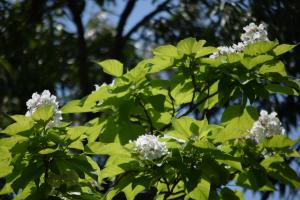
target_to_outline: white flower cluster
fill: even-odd
[[[249,25],[243,28],[243,30],[246,32],[241,35],[241,40],[242,40],[244,44],[248,44],[255,43],[261,41],[269,41],[268,37],[268,33],[266,30],[266,26],[263,24],[261,24],[258,26],[253,23],[250,23]]]
[[[236,44],[234,44],[231,46],[221,46],[217,48],[219,50],[211,55],[210,54],[210,58],[216,58],[222,55],[233,53],[235,53],[242,52],[248,44],[257,43],[255,42],[264,41],[269,41],[268,37],[268,33],[264,24],[260,24],[258,27],[256,24],[252,23],[251,23],[243,28],[243,29],[245,32],[240,36],[241,41]]]
[[[158,137],[151,135],[141,135],[143,136],[139,136],[136,141],[131,142],[134,146],[134,151],[139,154],[139,158],[142,160],[154,160],[162,157],[163,156],[168,154],[169,153],[165,142],[160,142],[158,139]]]
[[[250,131],[250,137],[258,142],[259,142],[265,138],[272,137],[270,136],[281,134],[285,134],[285,130],[281,125],[281,124],[280,120],[276,117],[277,115],[276,111],[269,114],[268,113],[268,112],[264,110],[263,109],[260,113],[260,115],[259,119],[255,122],[254,123]]]
[[[38,93],[34,93],[32,94],[32,98],[27,101],[26,103],[28,111],[27,111],[25,115],[29,117],[31,117],[35,111],[39,108],[43,106],[52,105],[54,106],[54,114],[53,118],[47,125],[47,127],[54,127],[58,125],[62,119],[61,112],[59,109],[59,104],[57,100],[55,95],[50,95],[52,94],[48,91],[50,90],[44,90],[40,96]]]

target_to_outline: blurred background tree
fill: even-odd
[[[140,58],[149,57],[151,54],[150,49],[161,44],[169,43],[174,44],[185,37],[195,37],[207,40],[210,45],[228,45],[238,41],[243,27],[250,22],[264,23],[268,26],[269,38],[279,40],[280,42],[297,44],[300,40],[300,0],[294,0],[173,0],[29,0],[0,0],[0,123],[0,127],[4,127],[8,123],[6,114],[25,113],[26,109],[25,101],[30,98],[32,92],[40,92],[45,89],[49,89],[58,96],[63,104],[71,99],[80,98],[94,90],[94,84],[109,83],[111,78],[103,73],[93,61],[111,58],[120,59],[128,70],[137,63]],[[273,96],[268,102],[262,99],[257,104],[269,110],[276,109],[289,133],[295,133],[295,130],[299,130],[299,120],[300,114],[299,97]],[[300,78],[300,49],[296,48],[293,52],[284,57],[288,73],[292,76]],[[297,191],[287,190],[285,186],[280,186],[281,194],[293,193],[297,196]],[[212,121],[217,113],[213,110],[206,114]],[[260,198],[267,199],[270,193],[263,193]],[[300,161],[294,159],[295,163]]]

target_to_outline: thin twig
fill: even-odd
[[[172,105],[172,117],[174,117],[176,112],[175,107],[175,100],[172,96],[171,94],[171,90],[172,89],[168,88],[168,96],[170,97]]]
[[[153,11],[148,14],[136,24],[132,27],[124,37],[125,40],[128,40],[133,33],[135,32],[158,13],[167,9],[167,5],[170,1],[171,0],[167,0],[163,2],[156,7]]]
[[[146,108],[141,99],[141,98],[138,97],[138,102],[141,107],[142,107],[148,121],[150,128],[150,132],[153,136],[154,127],[150,116]]]

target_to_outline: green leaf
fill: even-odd
[[[166,98],[164,95],[160,94],[157,95],[151,96],[148,97],[148,99],[149,101],[153,107],[155,109],[160,112],[163,112],[164,110],[164,105]]]
[[[80,113],[89,112],[93,112],[94,110],[90,105],[86,106],[82,100],[73,100],[69,102],[61,108],[61,111],[66,114],[71,113]]]
[[[153,54],[157,56],[164,56],[168,57],[179,58],[181,57],[178,52],[176,47],[172,45],[165,45],[163,46],[158,47],[154,49],[153,50]]]
[[[272,62],[262,65],[258,72],[261,74],[272,73],[277,73],[283,76],[286,76],[287,74],[285,68],[284,63],[280,61],[275,61],[273,62]]]
[[[77,140],[78,139],[86,133],[89,128],[90,127],[80,126],[76,126],[74,127],[70,127],[68,130],[67,135],[67,139],[69,139],[73,141]]]
[[[117,60],[113,59],[110,59],[100,62],[97,63],[103,68],[104,72],[113,76],[118,77],[122,76],[123,72],[123,64]]]
[[[195,53],[199,51],[206,43],[206,41],[204,40],[200,40],[196,42],[195,42],[193,46],[192,52]]]
[[[262,143],[264,147],[271,148],[288,148],[292,146],[297,142],[283,135],[275,135],[270,138],[265,139]]]
[[[187,103],[191,102],[193,94],[193,92],[194,88],[191,80],[190,79],[186,79],[185,81],[184,77],[177,77],[179,78],[183,78],[179,81],[181,82],[175,86],[172,90],[171,92],[171,96],[174,98],[176,105],[181,105],[179,104]]]
[[[243,55],[244,57],[243,53],[233,53],[225,55],[227,56],[227,59],[229,63],[233,63],[238,62],[243,59]]]
[[[285,53],[289,51],[298,45],[283,44],[282,44],[280,45],[279,45],[273,49],[274,54],[277,56]]]
[[[123,164],[127,164],[133,161],[134,161],[134,159],[129,157],[125,157],[117,155],[113,155],[115,156],[110,156],[107,161],[105,165],[105,167],[102,171],[101,169],[100,178],[101,179],[109,177],[113,177],[122,173],[126,171],[126,169],[120,166]]]
[[[252,56],[261,55],[259,54],[264,54],[270,51],[278,44],[277,42],[269,41],[263,41],[261,42],[255,42],[257,43],[247,45],[247,46],[244,51],[244,54]]]
[[[250,169],[246,172],[243,172],[238,175],[237,178],[237,185],[239,185],[246,188],[250,188],[254,190],[267,191],[273,191],[275,190],[274,186],[271,181],[267,178],[267,173],[262,169]]]
[[[33,113],[32,118],[36,121],[42,121],[47,122],[53,117],[54,111],[54,106],[50,105],[52,106],[48,105],[50,106],[43,106],[39,108]]]
[[[149,67],[149,73],[156,73],[166,69],[172,66],[174,61],[173,58],[165,57],[153,57],[155,58],[148,59],[148,63],[151,64],[147,67]]]
[[[13,135],[13,136],[5,138],[1,138],[0,141],[0,147],[5,147],[10,150],[11,149],[18,143],[20,143],[29,139],[26,137],[25,137],[18,135]]]
[[[1,154],[0,161],[0,178],[4,177],[11,173],[13,169],[13,166],[10,166],[11,158],[12,160],[10,153],[6,147],[4,147],[0,146],[0,156]]]
[[[274,57],[270,55],[259,55],[253,58],[252,58],[247,57],[245,58],[241,61],[244,66],[248,69],[250,70],[251,69],[266,62],[274,59]]]
[[[40,154],[44,155],[49,154],[50,154],[57,151],[59,149],[55,148],[57,149],[47,148],[46,149],[40,150],[39,153]]]
[[[288,165],[284,162],[273,162],[267,169],[267,170],[271,176],[283,183],[289,184],[298,189],[300,188],[300,178],[294,170]]]
[[[15,135],[23,132],[28,131],[34,126],[34,122],[31,118],[27,117],[23,119],[25,120],[18,121],[10,125],[5,129],[0,131],[2,133],[9,135]]]
[[[104,155],[116,155],[125,156],[129,156],[131,155],[124,147],[117,143],[106,143],[94,142],[89,144],[88,143],[86,151],[89,153]]]
[[[278,84],[270,84],[264,87],[270,92],[273,93],[277,93],[291,95],[299,95],[299,93],[295,90],[293,88],[282,86]]]
[[[204,179],[201,179],[195,188],[186,195],[184,199],[186,200],[190,198],[195,199],[207,200],[209,199],[210,183]]]
[[[184,136],[184,138],[188,139],[192,134],[192,133],[190,129],[191,124],[195,121],[195,120],[187,116],[184,116],[178,119],[174,118],[172,121],[172,124],[175,130]]]
[[[177,45],[177,47],[178,51],[183,53],[184,54],[189,55],[193,53],[194,53],[193,50],[193,48],[196,43],[197,42],[195,38],[187,38],[185,39],[180,41]]]
[[[258,117],[258,114],[255,108],[249,106],[244,109],[243,108],[243,107],[239,105],[235,105],[235,106],[228,107],[224,112],[221,119],[222,123],[225,127],[221,133],[217,135],[216,141],[220,142],[224,141],[238,138],[244,136],[251,127]]]
[[[237,190],[232,190],[227,187],[223,187],[225,188],[222,188],[221,193],[221,200],[242,200],[244,199],[243,194],[241,191]]]
[[[217,51],[218,51],[218,49],[214,47],[203,47],[199,49],[196,54],[195,58],[207,56],[205,55],[209,55]]]

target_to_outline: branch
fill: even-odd
[[[171,90],[172,89],[168,88],[168,96],[170,97],[172,105],[172,117],[174,117],[176,112],[175,107],[174,103],[175,105],[175,100],[171,94]]]
[[[135,4],[138,1],[134,0],[129,0],[127,4],[120,17],[120,19],[117,27],[117,31],[116,38],[122,37],[123,36],[123,32],[128,18],[134,8]]]
[[[81,17],[81,15],[84,9],[85,5],[86,4],[82,1],[72,0],[68,0],[67,4],[72,14],[75,25],[77,30],[78,42],[78,52],[77,59],[79,66],[79,72],[80,86],[83,94],[85,95],[89,93],[89,83],[88,72],[87,53],[86,42],[84,36],[84,32],[85,32],[83,23]]]
[[[124,47],[126,40],[123,36],[124,29],[127,22],[128,18],[133,10],[137,1],[138,0],[129,0],[120,17],[120,19],[118,23],[116,31],[117,31],[116,34],[112,50],[112,54],[111,56],[116,59],[120,59],[122,52],[123,47]]]
[[[166,10],[168,8],[167,5],[170,1],[171,0],[167,0],[157,6],[154,10],[147,15],[132,27],[124,37],[124,40],[128,40],[132,34],[136,31],[147,22],[157,14],[162,11]]]
[[[211,94],[208,94],[207,97],[203,99],[196,104],[195,104],[189,108],[190,109],[185,112],[185,113],[178,117],[178,118],[182,118],[180,117],[185,116],[189,114],[195,110],[193,109],[195,109],[200,105],[206,101],[207,99],[212,97],[218,93],[218,91],[215,92]]]
[[[143,109],[148,121],[150,128],[150,132],[153,136],[154,127],[150,116],[145,106],[140,98],[138,96],[138,102],[139,104]]]

